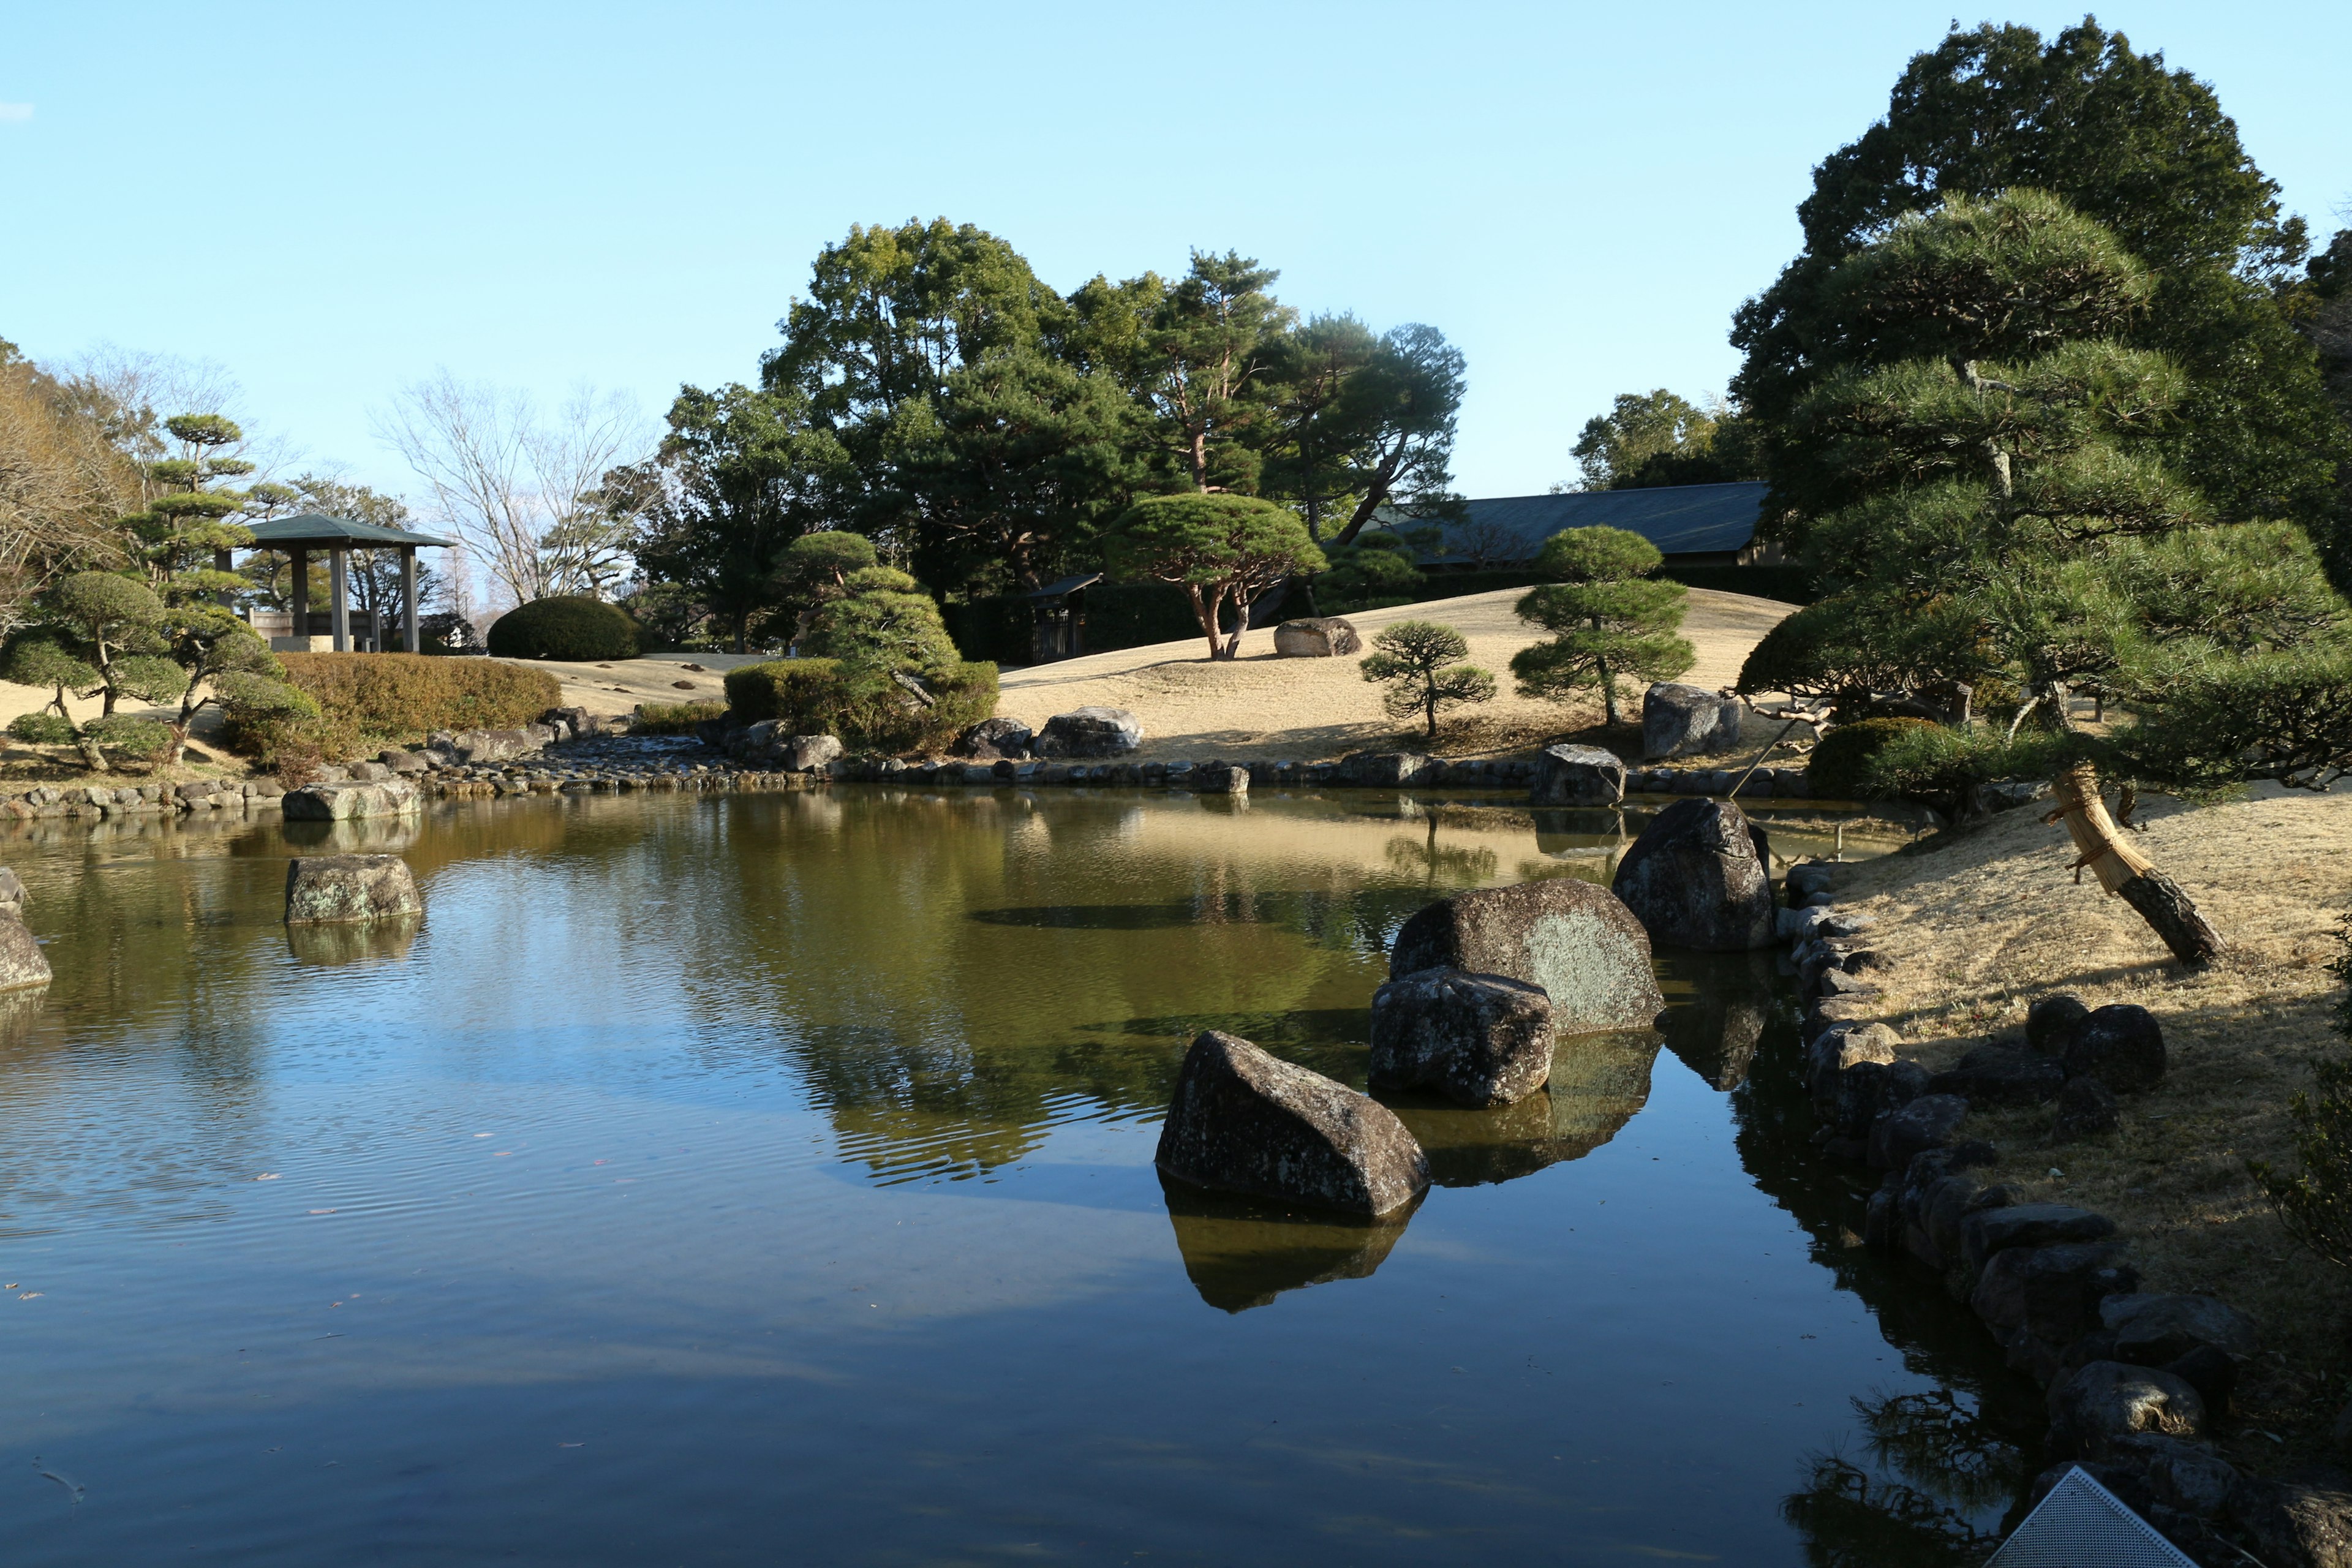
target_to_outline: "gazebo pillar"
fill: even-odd
[[[309,621],[309,575],[310,552],[306,547],[289,546],[292,617],[291,635],[297,637],[306,637],[310,635]]]
[[[404,545],[399,548],[403,604],[403,650],[412,654],[421,653],[417,582],[417,556],[415,545]]]
[[[347,548],[334,545],[330,552],[331,605],[331,621],[333,650],[340,653],[351,651],[347,593]]]

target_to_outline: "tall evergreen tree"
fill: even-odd
[[[1832,283],[1844,262],[1881,238],[1903,213],[1927,210],[1948,195],[1987,198],[2016,186],[2047,190],[2105,227],[2147,268],[2152,295],[2121,331],[2125,345],[2165,353],[2183,377],[2172,416],[2153,435],[2172,470],[2204,492],[2222,518],[2286,517],[2305,525],[2330,551],[2342,582],[2352,582],[2352,543],[2340,539],[2332,473],[2352,450],[2327,407],[2312,353],[2286,319],[2278,295],[2307,246],[2302,223],[2281,213],[2277,187],[2251,162],[2210,88],[2088,20],[2045,41],[2028,26],[1987,25],[1953,33],[1909,63],[1894,88],[1885,117],[1816,168],[1812,192],[1798,207],[1805,247],[1772,286],[1738,312],[1732,340],[1748,356],[1732,391],[1768,427],[1773,514],[1793,513],[1793,532],[1843,503],[1839,468],[1788,422],[1809,392],[1844,365],[1888,363],[1884,346],[1851,340]]]

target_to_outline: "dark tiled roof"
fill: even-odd
[[[1449,544],[1466,529],[1507,534],[1509,542],[1485,552],[1491,562],[1530,560],[1552,534],[1572,528],[1603,525],[1643,534],[1667,557],[1738,552],[1753,541],[1767,486],[1762,481],[1550,494],[1469,500],[1467,522],[1444,524]],[[1421,552],[1417,557],[1423,563],[1462,563],[1467,552],[1457,546],[1443,552]],[[1385,515],[1372,526],[1405,529],[1429,525]]]
[[[356,546],[399,545],[451,547],[453,541],[420,533],[385,528],[352,520],[313,513],[273,519],[245,525],[253,535],[256,548],[281,549],[293,544]]]

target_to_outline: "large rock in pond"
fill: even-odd
[[[1626,769],[1622,760],[1603,749],[1562,743],[1547,748],[1536,760],[1529,803],[1538,806],[1573,807],[1607,807],[1621,805],[1626,790]]]
[[[337,855],[298,858],[289,862],[286,889],[285,919],[289,923],[366,921],[415,915],[422,911],[421,898],[409,868],[399,857],[388,855]]]
[[[1651,761],[1722,752],[1738,744],[1747,705],[1738,697],[1726,698],[1710,689],[1678,683],[1662,682],[1652,685],[1644,694],[1643,711],[1643,756]]]
[[[1773,893],[1759,837],[1736,804],[1690,797],[1675,803],[1652,822],[1626,852],[1612,880],[1612,889],[1659,944],[1698,951],[1732,952],[1765,948],[1776,940]]]
[[[1340,617],[1307,617],[1283,622],[1275,628],[1274,639],[1276,655],[1283,658],[1319,658],[1346,657],[1361,651],[1361,638],[1349,622]]]
[[[1503,976],[1539,986],[1549,994],[1557,1035],[1652,1027],[1665,1005],[1653,969],[1650,942],[1639,921],[1608,890],[1576,879],[1559,877],[1455,895],[1423,908],[1406,921],[1393,942],[1391,963],[1391,979],[1438,967]]]
[[[48,985],[54,975],[37,942],[21,919],[13,911],[0,912],[0,993]]]
[[[2066,1078],[2092,1077],[2116,1093],[2131,1093],[2155,1087],[2167,1071],[2167,1055],[2160,1026],[2147,1009],[2129,1003],[2102,1006],[2087,1016],[2064,1050],[2063,1068]]]
[[[415,785],[398,778],[374,783],[332,783],[310,784],[287,792],[279,802],[286,820],[335,821],[409,815],[422,812],[422,796]]]
[[[982,720],[966,728],[959,736],[952,752],[955,755],[980,761],[1019,760],[1028,756],[1033,738],[1032,727],[1014,719],[1000,716]]]
[[[1196,1185],[1305,1204],[1367,1217],[1390,1214],[1418,1197],[1430,1183],[1426,1159],[1412,1135],[1388,1108],[1323,1076],[1281,1060],[1238,1037],[1210,1030],[1196,1037],[1184,1058],[1155,1156],[1161,1172]]]
[[[1553,1044],[1550,1001],[1541,987],[1502,976],[1437,968],[1394,978],[1378,989],[1371,1003],[1369,1078],[1373,1090],[1429,1089],[1466,1106],[1511,1105],[1544,1086],[1550,1073]]]
[[[1089,706],[1051,716],[1031,744],[1035,755],[1042,758],[1096,758],[1126,755],[1140,748],[1142,734],[1139,720],[1131,711],[1099,706]]]

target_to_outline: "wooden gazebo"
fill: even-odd
[[[333,652],[351,651],[352,643],[348,592],[348,556],[352,549],[398,551],[401,565],[403,647],[408,652],[419,652],[416,551],[422,547],[449,548],[454,541],[315,513],[247,523],[255,549],[286,552],[291,560],[292,583],[289,634],[269,639],[278,651],[311,649],[314,637],[331,637]],[[330,584],[329,608],[323,633],[318,626],[319,616],[309,609],[309,567],[312,553],[322,552],[328,556]]]

